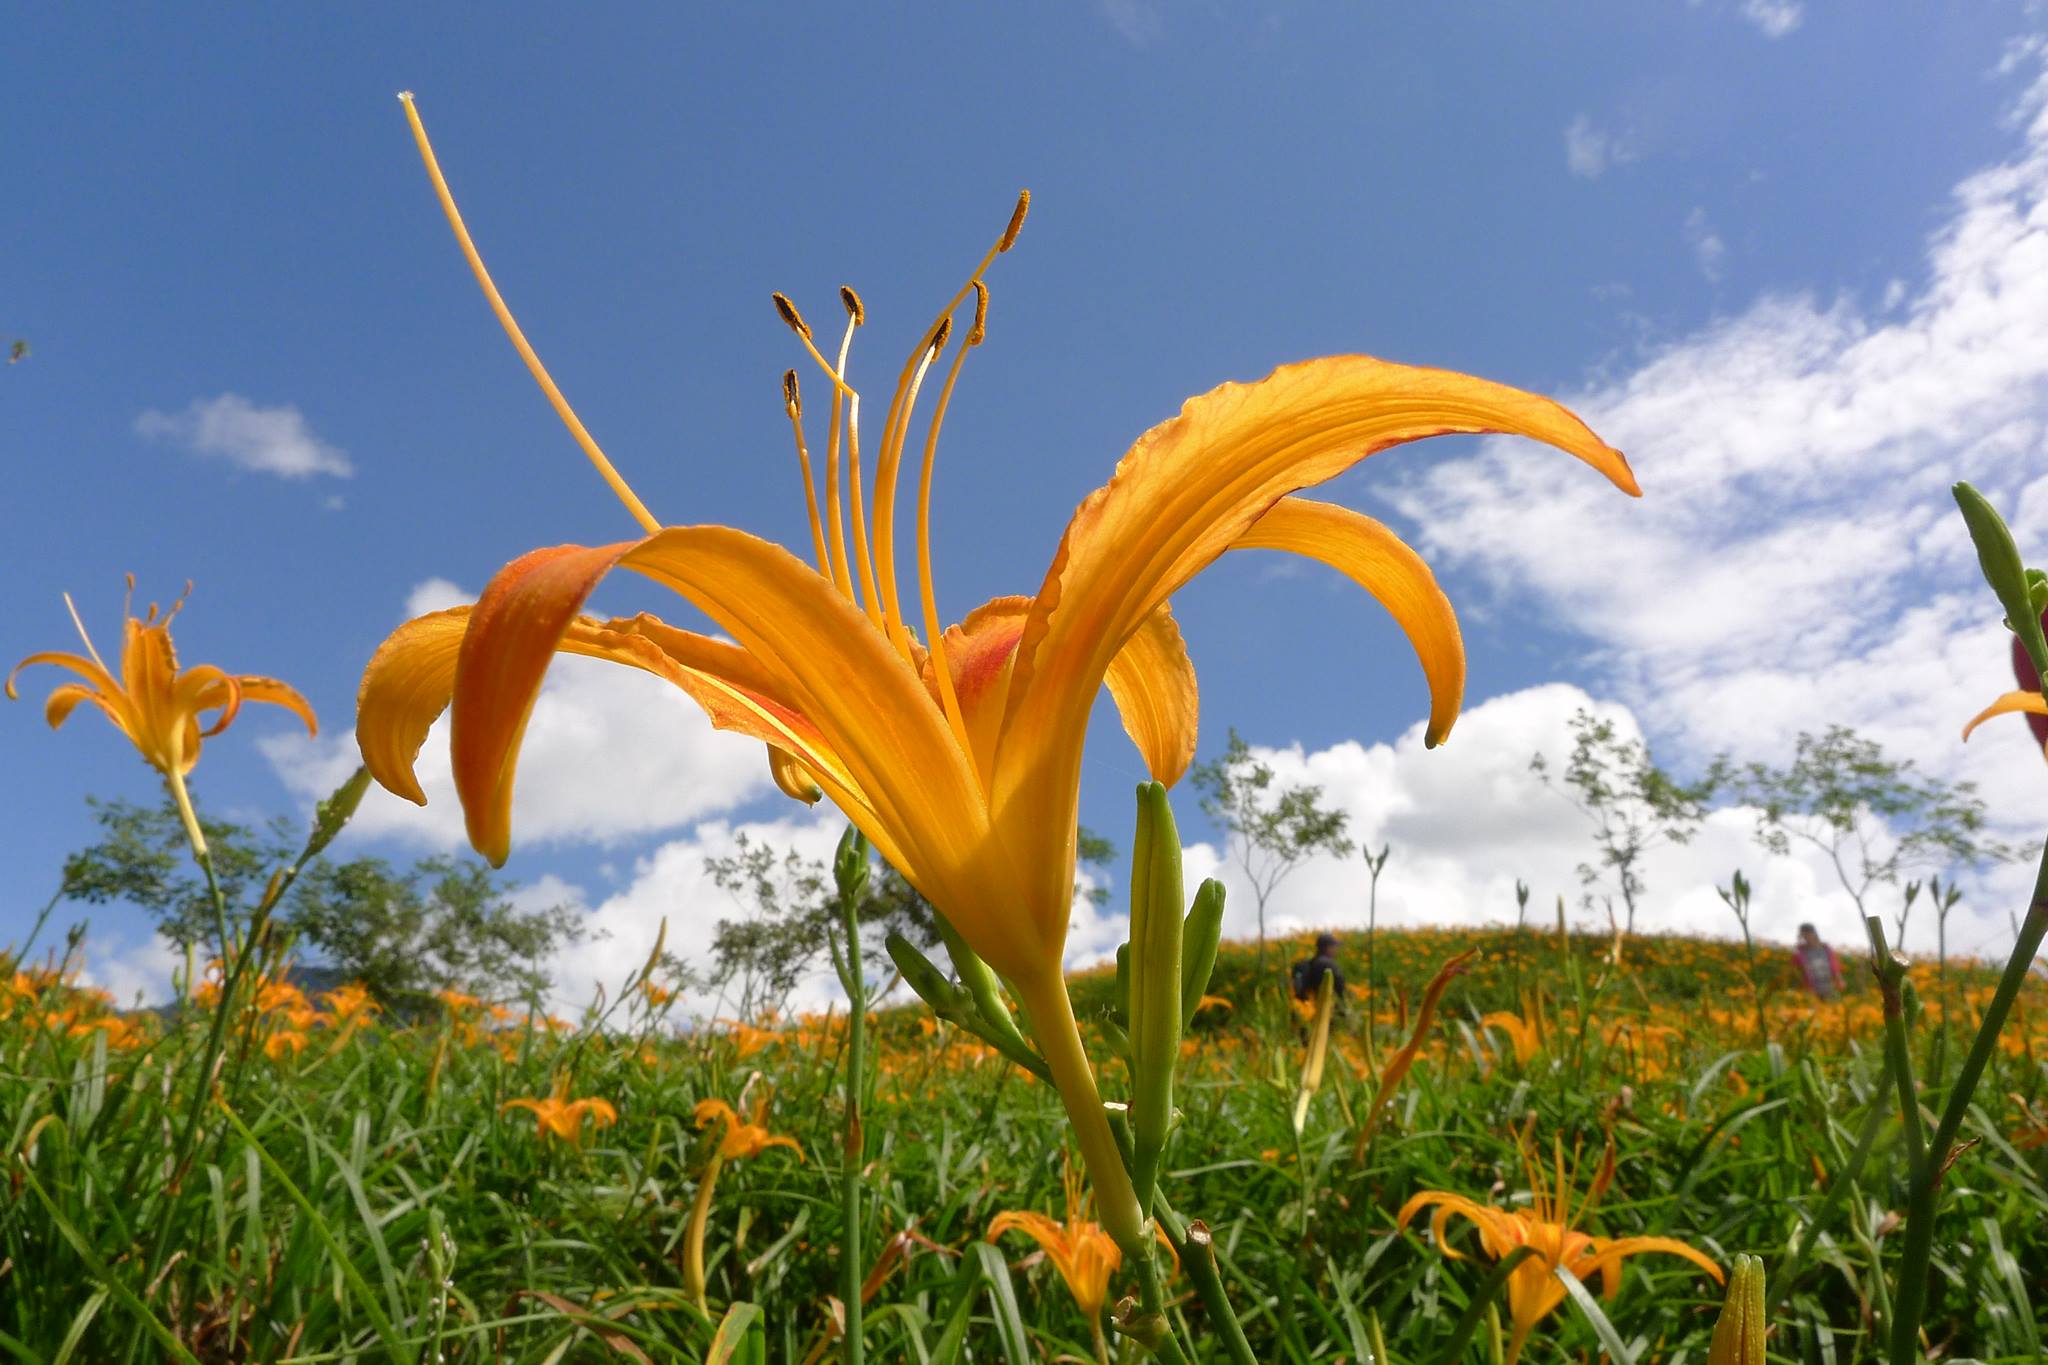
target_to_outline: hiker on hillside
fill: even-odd
[[[1821,940],[1814,925],[1809,922],[1800,925],[1794,953],[1805,987],[1817,999],[1825,1001],[1836,999],[1844,987],[1844,977],[1839,960],[1833,949]]]
[[[1341,944],[1335,935],[1326,932],[1317,936],[1315,956],[1295,962],[1291,970],[1291,983],[1294,996],[1297,1000],[1312,1003],[1316,1000],[1324,975],[1333,976],[1333,996],[1342,1001],[1346,990],[1343,974],[1336,960],[1336,954]]]

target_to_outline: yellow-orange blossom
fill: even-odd
[[[845,381],[847,347],[865,312],[852,290],[842,291],[848,322],[835,364],[790,303],[776,303],[831,386],[822,520],[794,375],[784,381],[811,516],[813,563],[734,527],[658,525],[588,435],[518,330],[468,237],[409,97],[404,107],[451,226],[501,323],[586,454],[649,534],[637,541],[535,550],[501,569],[475,606],[420,617],[395,631],[370,662],[359,699],[358,736],[369,770],[392,792],[424,802],[411,766],[434,718],[452,702],[453,766],[473,845],[495,863],[508,856],[514,770],[523,730],[553,654],[568,651],[624,663],[669,679],[701,704],[715,724],[765,741],[779,785],[796,795],[818,786],[1017,992],[1072,1117],[1106,1225],[1126,1246],[1142,1246],[1142,1220],[1102,1113],[1059,972],[1073,885],[1079,770],[1090,707],[1106,685],[1153,777],[1170,785],[1183,774],[1196,744],[1196,678],[1167,605],[1172,594],[1229,549],[1262,548],[1300,553],[1340,569],[1388,608],[1418,651],[1432,692],[1429,742],[1448,733],[1462,694],[1464,663],[1455,617],[1425,563],[1383,525],[1346,508],[1291,496],[1394,444],[1448,432],[1514,432],[1561,447],[1635,494],[1627,462],[1557,403],[1469,376],[1343,355],[1283,367],[1258,383],[1222,385],[1143,436],[1071,519],[1036,595],[993,599],[941,633],[928,554],[931,474],[940,424],[965,357],[984,334],[988,295],[981,274],[1014,240],[1027,201],[905,363],[887,414],[871,487],[860,473],[860,394]],[[923,444],[916,531],[921,636],[904,614],[896,580],[895,495],[919,389],[955,332],[951,315],[972,295],[975,319],[953,351]],[[673,589],[737,643],[679,629],[648,616],[601,621],[578,614],[600,579],[621,565]]]

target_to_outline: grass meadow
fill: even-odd
[[[1040,1213],[1069,1228],[1067,1121],[1052,1090],[918,1005],[870,1016],[861,1246],[843,1246],[840,1081],[849,1033],[843,1015],[681,1027],[657,986],[623,991],[602,1020],[548,1020],[456,995],[401,1021],[347,989],[308,999],[272,960],[231,1019],[214,1076],[195,1076],[214,1016],[201,1002],[162,1019],[120,1015],[47,958],[0,977],[0,1135],[9,1157],[0,1229],[0,1351],[16,1361],[777,1360],[837,1359],[848,1251],[861,1267],[868,1358],[901,1362],[1093,1360],[1115,1352],[1059,1263],[1027,1232],[990,1230],[1005,1212]],[[1380,932],[1369,971],[1360,935],[1345,946],[1352,990],[1334,1019],[1320,1086],[1303,1089],[1309,1030],[1278,985],[1305,940],[1269,944],[1267,981],[1250,944],[1226,944],[1188,1040],[1160,1194],[1210,1229],[1217,1263],[1258,1360],[1412,1363],[1503,1359],[1512,1337],[1509,1296],[1479,1293],[1494,1260],[1470,1218],[1396,1220],[1413,1197],[1434,1190],[1505,1210],[1563,1197],[1566,1222],[1606,1238],[1674,1238],[1724,1268],[1746,1252],[1766,1267],[1770,1358],[1846,1365],[1874,1358],[1906,1192],[1899,1111],[1882,1055],[1884,1020],[1865,962],[1844,956],[1851,989],[1834,1004],[1802,998],[1781,952],[1708,939],[1569,937],[1535,928]],[[2048,1332],[2048,993],[2037,979],[2024,991],[1981,1086],[1941,1203],[1924,1340],[1929,1358],[2035,1362]],[[1654,1250],[1629,1257],[1585,1298],[1561,1285],[1520,1353],[1526,1361],[1704,1362],[1722,1290],[1689,1260]],[[1976,964],[1917,965],[1909,1043],[1926,1089],[1939,1092],[1994,978]],[[1070,983],[1111,1103],[1128,1081],[1103,1024],[1116,978],[1103,970]],[[1197,1359],[1227,1359],[1183,1272],[1168,1281],[1169,1313]],[[1475,950],[1425,1020],[1424,988],[1446,959]],[[198,1115],[188,1157],[178,1163],[172,1134]]]

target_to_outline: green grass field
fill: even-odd
[[[0,1230],[0,1349],[20,1361],[363,1360],[817,1360],[831,1353],[843,1248],[838,1196],[843,1018],[680,1032],[648,992],[632,995],[601,1030],[505,1016],[460,1001],[405,1026],[270,985],[235,1019],[186,1164],[173,1164],[211,1012],[160,1027],[113,1018],[92,996],[25,969],[0,986],[0,1134],[10,1158]],[[1580,1231],[1677,1239],[1725,1268],[1742,1252],[1766,1261],[1772,1357],[1844,1364],[1873,1358],[1904,1189],[1897,1108],[1881,1063],[1878,1000],[1858,963],[1844,1002],[1806,1006],[1769,958],[1757,1001],[1741,944],[1668,938],[1571,941],[1533,930],[1381,932],[1369,1015],[1361,938],[1346,945],[1354,986],[1298,1141],[1293,1124],[1306,1032],[1274,987],[1258,991],[1250,945],[1224,945],[1206,1009],[1187,1045],[1163,1194],[1212,1230],[1225,1281],[1260,1360],[1441,1361],[1492,1260],[1467,1219],[1446,1223],[1451,1260],[1429,1241],[1427,1211],[1396,1230],[1401,1205],[1424,1190],[1525,1209],[1532,1186],[1521,1149],[1583,1191],[1613,1141],[1612,1182]],[[1065,1216],[1066,1121],[1052,1092],[917,1006],[874,1017],[863,1191],[868,1358],[895,1361],[1094,1359],[1095,1335],[1053,1266],[1026,1235],[985,1236],[1006,1209]],[[1984,1082],[1941,1208],[1926,1338],[1941,1358],[2038,1361],[2048,1318],[2048,991],[2028,991]],[[1624,1261],[1613,1298],[1567,1300],[1536,1325],[1523,1360],[1704,1361],[1720,1289],[1687,1259],[1652,1251]],[[1915,968],[1921,1009],[1910,1042],[1930,1095],[1955,1065],[1961,1026],[1990,988],[1985,970]],[[724,1099],[797,1143],[723,1161],[703,1222],[704,1306],[687,1289],[691,1223],[719,1126],[698,1130],[696,1106]],[[1370,1142],[1358,1143],[1381,1074],[1414,1025],[1423,985],[1444,958],[1470,947],[1481,957],[1451,988]],[[517,1098],[547,1098],[557,1079],[616,1108],[616,1122],[550,1138]],[[1097,1025],[1114,977],[1094,972],[1072,988],[1113,1099],[1124,1073]],[[1172,1281],[1173,1312],[1203,1360],[1221,1357],[1185,1275]],[[1463,1357],[1497,1361],[1510,1327],[1505,1299],[1479,1313]],[[1275,941],[1268,955],[1273,981],[1303,944]]]

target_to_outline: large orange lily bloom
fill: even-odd
[[[235,720],[244,701],[280,705],[294,712],[316,736],[317,719],[307,699],[289,685],[268,677],[232,674],[206,663],[180,671],[169,627],[185,600],[182,596],[162,615],[153,602],[142,619],[132,616],[132,600],[124,609],[124,630],[118,679],[96,650],[68,594],[63,598],[86,651],[84,655],[56,650],[34,653],[19,661],[3,686],[9,700],[18,699],[16,679],[22,669],[37,664],[55,665],[77,674],[83,680],[61,684],[46,699],[45,716],[52,729],[60,727],[81,702],[92,702],[130,741],[147,762],[165,776],[196,855],[206,856],[207,848],[184,780],[198,762],[203,739],[221,733]],[[218,713],[203,729],[199,717],[210,711]],[[131,600],[135,578],[127,577]]]
[[[1535,1252],[1510,1272],[1507,1291],[1513,1327],[1504,1365],[1515,1365],[1532,1330],[1562,1303],[1566,1291],[1556,1272],[1561,1266],[1581,1280],[1600,1275],[1609,1299],[1619,1292],[1624,1259],[1645,1252],[1662,1252],[1685,1257],[1721,1283],[1724,1274],[1712,1260],[1690,1246],[1670,1238],[1642,1236],[1614,1239],[1595,1236],[1580,1230],[1577,1222],[1588,1217],[1613,1178],[1615,1152],[1608,1146],[1588,1192],[1576,1209],[1572,1209],[1561,1144],[1553,1149],[1554,1173],[1546,1180],[1542,1162],[1526,1144],[1522,1150],[1533,1197],[1528,1209],[1506,1210],[1482,1204],[1453,1192],[1423,1190],[1406,1201],[1397,1215],[1397,1227],[1404,1227],[1424,1207],[1436,1208],[1431,1220],[1431,1238],[1448,1259],[1463,1259],[1445,1238],[1448,1219],[1457,1214],[1477,1226],[1484,1251],[1497,1262],[1525,1245]]]
[[[569,1098],[570,1077],[565,1073],[557,1076],[551,1094],[540,1098],[516,1098],[506,1101],[501,1107],[501,1113],[523,1108],[535,1116],[538,1137],[558,1139],[572,1146],[579,1145],[585,1123],[590,1122],[597,1128],[608,1127],[617,1121],[617,1109],[607,1100],[595,1097]]]
[[[988,294],[982,273],[1015,240],[1029,197],[906,361],[887,412],[872,485],[860,475],[860,394],[846,382],[848,348],[865,310],[851,289],[842,292],[848,321],[834,362],[787,298],[775,302],[832,389],[823,479],[814,481],[795,372],[783,380],[811,517],[811,560],[726,525],[660,526],[586,432],[517,327],[470,240],[409,97],[404,107],[447,218],[500,322],[586,455],[648,533],[637,541],[533,550],[500,570],[475,606],[428,615],[399,627],[370,662],[359,697],[358,736],[369,771],[393,793],[424,802],[411,766],[433,720],[452,702],[453,767],[473,846],[495,863],[508,856],[513,782],[522,734],[553,655],[562,651],[609,659],[670,679],[719,725],[765,741],[778,786],[804,798],[823,791],[1014,989],[1029,1015],[1099,1186],[1116,1158],[1060,975],[1073,884],[1080,761],[1091,707],[1106,686],[1153,778],[1170,785],[1184,773],[1196,746],[1197,683],[1167,601],[1199,572],[1231,549],[1289,550],[1337,567],[1389,609],[1419,653],[1432,695],[1428,742],[1447,735],[1463,694],[1464,660],[1455,617],[1424,561],[1386,527],[1350,509],[1292,496],[1404,441],[1446,433],[1513,432],[1573,453],[1631,494],[1638,491],[1626,461],[1557,403],[1470,376],[1345,355],[1285,366],[1258,383],[1222,385],[1144,435],[1071,518],[1036,594],[993,599],[942,631],[929,558],[930,489],[939,428],[966,357],[985,334]],[[896,493],[920,387],[956,332],[952,315],[972,296],[974,317],[953,349],[923,444],[915,528],[918,616],[907,615],[897,580]],[[601,621],[579,614],[601,579],[621,566],[668,587],[710,619],[733,643],[642,617]],[[1100,1189],[1105,1222],[1123,1241],[1141,1246],[1135,1202]]]

